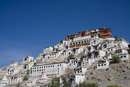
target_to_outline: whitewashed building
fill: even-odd
[[[99,60],[104,56],[106,55],[106,52],[101,50],[97,51],[93,51],[92,53],[89,53],[88,58],[93,58],[91,59]],[[90,55],[92,56],[89,56]]]
[[[58,59],[59,57],[60,55],[61,57],[62,51],[56,51],[58,52],[53,52],[49,54],[43,55],[42,62],[46,62],[50,60],[51,59]]]
[[[116,55],[121,54],[127,54],[129,52],[127,50],[123,49],[119,49],[115,51],[115,53]]]
[[[80,60],[79,59],[71,58],[69,60],[69,66],[68,64],[69,67],[67,68],[73,69],[77,67]]]
[[[10,66],[5,66],[7,67],[2,68],[2,73],[5,75],[14,75],[18,73],[21,69],[21,67],[17,65],[19,64],[16,62],[12,62],[11,61]]]
[[[10,66],[15,67],[19,66],[18,65],[18,62],[13,61],[13,62],[10,63]]]
[[[79,48],[74,48],[72,51],[75,56],[81,53],[82,51],[83,53],[83,48],[81,47]]]
[[[123,61],[128,60],[129,59],[129,55],[125,53],[126,54],[118,54],[118,57]]]
[[[67,58],[72,54],[73,54],[71,50],[64,50],[59,57],[59,59],[64,60],[66,58]]]
[[[19,83],[23,81],[23,77],[21,76],[12,76],[10,77],[9,78],[9,83],[7,84],[15,84]]]
[[[23,71],[25,71],[31,69],[35,62],[34,58],[32,56],[28,56],[23,58],[23,62],[21,64],[23,68],[22,67]]]
[[[94,58],[90,58],[87,56],[83,56],[81,64],[82,67],[89,67],[93,62],[94,64],[95,60]]]
[[[46,47],[45,49],[44,47],[43,53],[48,54],[49,54],[53,51],[53,47]]]
[[[31,87],[35,85],[36,84],[36,80],[32,79],[34,80],[30,80],[26,81],[26,85],[29,87]]]
[[[74,72],[75,76],[75,83],[78,84],[84,82],[85,78],[85,74],[87,70],[87,68],[79,68],[75,69],[75,74]]]
[[[68,63],[61,63],[63,62],[59,63],[47,64],[43,64],[37,65],[32,67],[32,75],[34,76],[38,76],[43,74],[41,73],[46,73],[46,75],[51,75],[55,74],[56,75],[60,75],[58,76],[65,74],[66,68],[67,70]]]
[[[31,56],[28,56],[23,58],[23,62],[33,62],[34,60],[35,59]]]
[[[111,47],[113,48],[107,48],[107,49],[106,53],[109,54],[114,53],[116,49],[117,48]]]
[[[109,55],[105,55],[105,56],[101,58],[104,60],[108,60],[112,59],[112,55],[111,54],[107,54]]]
[[[97,69],[105,69],[109,68],[109,61],[107,60],[99,60],[97,64]]]
[[[122,38],[120,40],[119,38],[120,47],[123,48],[128,48],[129,42]]]

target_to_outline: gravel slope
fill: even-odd
[[[84,82],[89,83],[97,83],[98,85],[98,87],[106,87],[108,85],[118,85],[122,87],[130,87],[130,60],[127,60],[129,61],[119,63],[117,64],[111,64],[109,67],[109,69],[103,70],[94,70],[94,64],[93,67],[89,68],[86,74],[86,81]]]

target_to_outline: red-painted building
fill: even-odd
[[[66,38],[66,40],[69,40],[75,38],[84,36],[88,36],[88,35],[92,36],[96,34],[101,38],[111,38],[112,37],[111,30],[110,28],[97,28],[99,29],[95,29],[87,31],[78,32],[78,34],[70,35],[69,34]]]

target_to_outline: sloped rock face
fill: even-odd
[[[86,78],[85,82],[88,83],[97,83],[98,85],[98,87],[107,87],[107,85],[118,85],[122,87],[130,87],[130,59],[129,61],[123,62],[116,64],[111,64],[109,67],[109,69],[103,70],[94,70],[94,67],[91,67],[86,74]]]

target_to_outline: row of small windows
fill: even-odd
[[[80,44],[87,43],[87,41],[83,41],[79,42],[75,42],[70,44],[71,45],[75,45]]]
[[[105,41],[105,43],[112,43],[112,41]]]
[[[32,72],[39,72],[37,71],[41,72],[42,70],[42,72],[45,71],[46,71],[46,69],[40,69],[38,70],[32,70]],[[58,69],[59,69],[59,68],[58,67]],[[49,70],[47,70],[47,71],[48,71]],[[51,71],[51,70],[50,69],[50,71]],[[54,69],[54,71],[55,71],[55,70]]]
[[[120,58],[126,58],[126,56],[120,56]]]
[[[78,61],[72,61],[72,63],[78,63]]]
[[[115,53],[121,53],[122,51],[123,50],[119,50],[115,51]]]
[[[45,71],[45,69],[43,70],[44,69],[40,70],[33,70],[33,72],[41,71]]]
[[[82,71],[75,71],[75,73],[82,73]]]
[[[98,64],[98,66],[106,66],[106,64]]]
[[[33,69],[37,69],[46,68],[54,67],[54,65],[49,65],[47,66],[43,66],[37,67],[33,67]],[[61,64],[56,65],[59,66],[61,66]]]
[[[45,56],[42,58],[47,58],[45,57],[51,58],[56,57],[58,56],[54,54],[50,54],[50,55]]]

